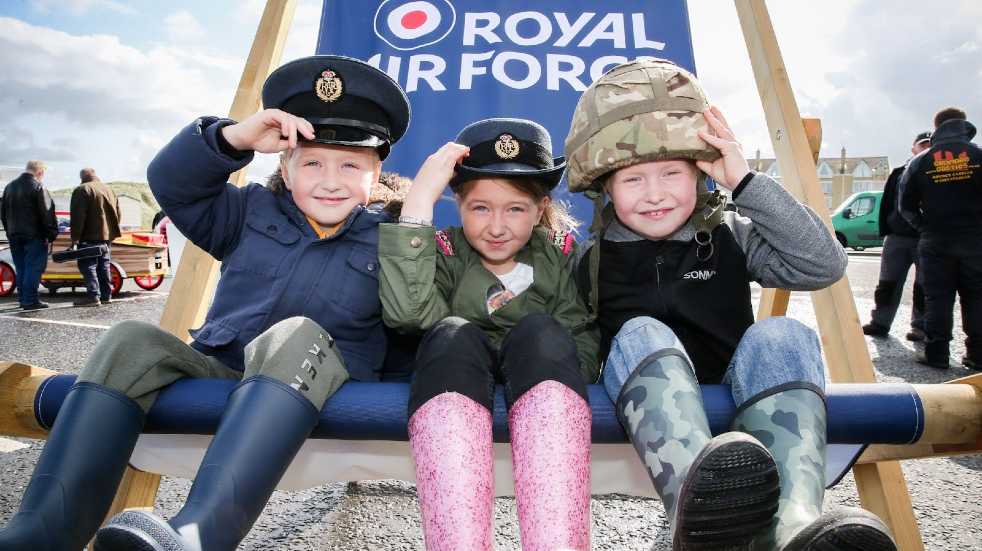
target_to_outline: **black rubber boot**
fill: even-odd
[[[245,380],[231,393],[219,427],[197,473],[186,503],[180,512],[167,523],[155,515],[138,511],[128,511],[116,516],[96,534],[95,551],[230,551],[235,549],[263,510],[271,494],[298,451],[318,421],[318,412],[312,403],[297,391],[282,382],[263,376],[255,376]]]
[[[86,545],[105,518],[144,422],[144,412],[136,403],[121,393],[93,383],[76,383],[67,395],[44,447],[23,497],[19,510],[0,534],[0,549],[7,551],[78,551]]]
[[[824,514],[799,532],[782,551],[896,551],[897,547],[890,534],[889,530],[877,516],[863,509],[851,507],[842,507],[834,511]]]
[[[676,537],[672,548],[677,551],[698,550],[751,550],[753,537],[771,528],[777,508],[780,492],[778,472],[772,454],[751,435],[739,432],[728,432],[713,438],[693,462],[680,490],[676,521]]]

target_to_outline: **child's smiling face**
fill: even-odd
[[[610,196],[618,219],[627,227],[645,238],[655,240],[666,238],[683,226],[694,210],[697,196],[696,187],[698,171],[693,162],[686,160],[669,160],[643,163],[623,168],[612,173],[605,184],[605,189]]]
[[[379,180],[381,169],[381,162],[376,151],[371,148],[319,144],[307,142],[281,159],[281,169],[284,182],[299,210],[322,226],[333,226],[345,220],[355,206],[367,203],[373,183]]]
[[[464,183],[458,193],[458,203],[463,231],[468,242],[482,257],[482,262],[489,271],[498,274],[508,273],[515,265],[514,257],[529,240],[534,228],[539,222],[549,199],[536,200],[530,193],[502,178],[483,178]]]

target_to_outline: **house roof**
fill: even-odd
[[[844,174],[852,174],[860,162],[865,162],[873,172],[875,176],[881,176],[885,179],[888,175],[890,171],[890,167],[888,157],[884,156],[869,156],[865,157],[846,157]],[[752,158],[748,159],[751,168],[758,171],[765,172],[769,170],[772,164],[776,162],[776,158],[760,158],[759,168],[757,165],[757,159]],[[839,174],[842,163],[842,157],[820,157],[818,161],[817,166],[821,167],[822,163],[827,163],[835,174]]]

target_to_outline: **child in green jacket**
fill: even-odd
[[[512,446],[516,496],[524,549],[589,549],[590,518],[590,414],[585,385],[597,378],[596,338],[572,277],[573,244],[567,216],[550,200],[549,193],[561,179],[566,162],[552,157],[549,132],[531,120],[489,119],[472,124],[425,161],[408,194],[398,223],[380,225],[380,289],[385,323],[402,331],[426,331],[416,358],[409,408],[409,430],[427,550],[491,549],[493,497],[492,409],[495,382],[504,383]],[[433,208],[448,183],[456,194],[463,227],[436,232],[431,224]]]

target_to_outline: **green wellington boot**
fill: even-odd
[[[781,481],[780,501],[775,523],[770,531],[755,542],[754,549],[770,551],[896,551],[896,546],[888,530],[879,518],[863,509],[844,507],[822,514],[825,485],[826,410],[823,396],[812,389],[796,388],[750,400],[742,406],[733,423],[733,428],[753,435],[769,449],[777,462]]]
[[[776,510],[779,493],[778,475],[774,461],[767,449],[748,434],[728,433],[712,438],[698,383],[688,359],[679,350],[667,349],[647,357],[627,380],[616,403],[616,411],[664,504],[671,531],[673,550],[749,550],[754,538],[769,530]]]

